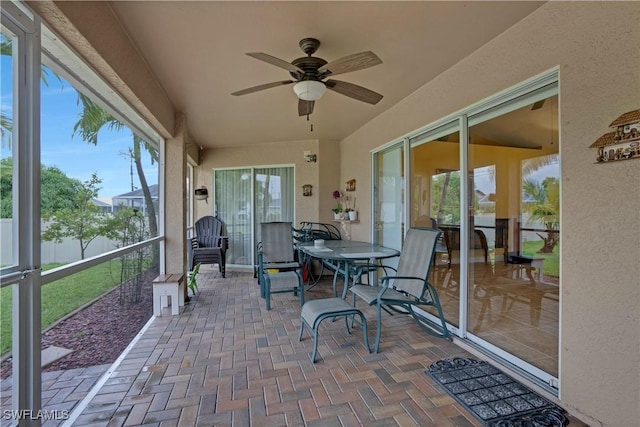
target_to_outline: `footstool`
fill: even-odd
[[[184,306],[184,274],[161,274],[153,280],[152,284],[153,290],[153,312],[154,316],[161,316],[162,308],[167,307],[168,305],[168,299],[171,298],[171,315],[178,315],[179,311],[179,306]]]
[[[371,351],[368,341],[366,318],[360,310],[353,306],[349,305],[346,301],[341,298],[336,297],[334,298],[327,298],[311,300],[304,303],[301,310],[301,323],[298,340],[301,342],[304,326],[307,326],[313,333],[314,342],[312,355],[310,356],[312,363],[315,363],[317,350],[318,338],[318,329],[322,321],[327,318],[344,317],[347,331],[350,335],[350,328],[348,316],[359,315],[363,330],[365,346],[370,353]]]

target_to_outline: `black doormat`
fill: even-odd
[[[542,397],[504,373],[486,362],[463,358],[454,358],[435,362],[427,369],[427,374],[437,382],[457,401],[487,426],[494,427],[548,427],[555,426],[562,427],[568,425],[569,421],[565,415],[566,411],[562,408]]]

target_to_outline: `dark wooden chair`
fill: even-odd
[[[188,248],[188,257],[189,271],[192,271],[195,265],[200,264],[218,264],[222,277],[225,277],[226,271],[226,251],[228,248],[228,239],[224,224],[219,218],[211,216],[204,216],[196,221],[194,228],[195,230],[195,236],[191,239],[191,243]]]
[[[448,255],[448,266],[451,267],[452,260],[459,257],[460,245],[460,227],[441,226],[440,228],[443,232],[443,239]],[[474,229],[473,240],[470,245],[470,250],[481,250],[484,257],[484,263],[488,264],[488,245],[486,237],[483,231],[478,229]]]

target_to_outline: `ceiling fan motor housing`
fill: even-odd
[[[319,80],[322,78],[318,72],[318,68],[328,63],[324,59],[316,57],[309,56],[296,59],[291,63],[301,69],[305,73],[294,72],[290,72],[291,76],[297,80]]]

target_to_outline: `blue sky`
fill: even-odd
[[[82,108],[77,101],[78,97],[77,93],[70,83],[49,74],[47,78],[48,86],[41,84],[41,163],[47,166],[56,166],[68,176],[86,182],[95,171],[102,180],[100,193],[100,198],[113,196],[131,191],[130,159],[127,154],[132,144],[132,134],[128,127],[116,132],[106,129],[101,130],[98,136],[98,142],[96,146],[86,142],[78,135],[72,136],[74,124],[79,120]],[[11,82],[12,76],[10,58],[4,55],[1,59],[1,99],[2,111],[6,114],[11,112],[12,95]],[[151,165],[145,152],[143,160],[147,181],[151,184],[157,183],[157,164]],[[1,157],[8,157],[10,148],[7,143],[3,141]],[[133,177],[134,188],[141,188],[134,164]]]

